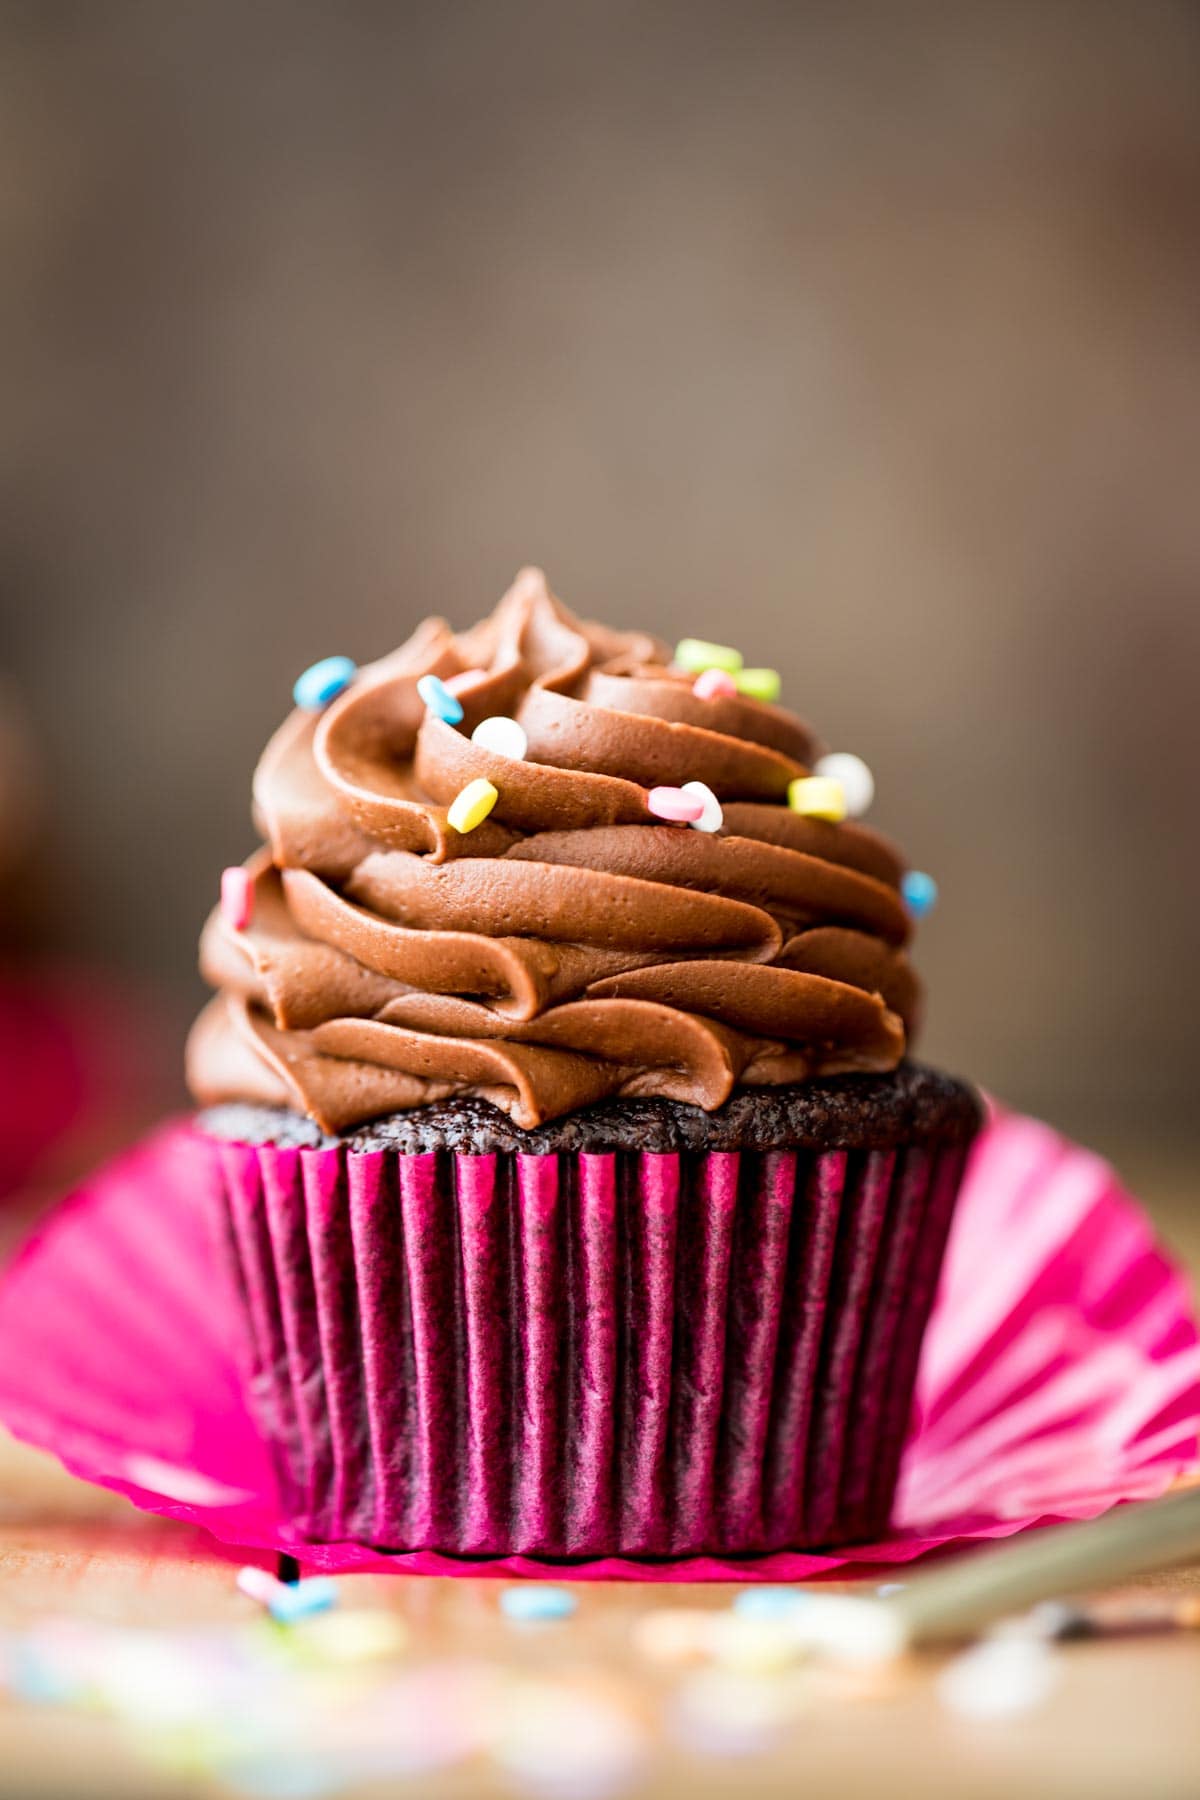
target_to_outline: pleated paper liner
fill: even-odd
[[[795,1580],[845,1566],[898,1564],[948,1541],[1004,1534],[1038,1521],[1090,1516],[1123,1499],[1157,1494],[1196,1467],[1200,1408],[1200,1347],[1184,1281],[1158,1247],[1140,1210],[1104,1164],[1029,1119],[999,1117],[977,1141],[960,1195],[939,1295],[925,1335],[893,1522],[869,1541],[824,1551],[588,1556],[567,1565],[575,1578]],[[96,1176],[49,1220],[0,1282],[0,1417],[20,1437],[54,1453],[75,1473],[127,1494],[141,1507],[193,1522],[247,1551],[291,1551],[311,1569],[560,1576],[564,1565],[549,1554],[453,1555],[427,1549],[390,1554],[373,1543],[375,1510],[401,1470],[374,1464],[369,1529],[360,1529],[346,1464],[323,1503],[343,1508],[346,1534],[334,1542],[309,1542],[291,1512],[308,1487],[287,1489],[248,1404],[237,1355],[242,1308],[214,1251],[196,1135],[188,1125],[168,1127]],[[861,1377],[853,1389],[881,1455],[868,1461],[831,1421],[819,1434],[820,1385],[805,1440],[838,1459],[837,1508],[869,1510],[893,1422],[886,1383],[868,1383],[865,1371],[887,1366],[888,1314],[900,1305],[904,1231],[879,1233],[869,1327],[853,1353]],[[734,1487],[723,1508],[694,1471],[665,1462],[672,1484],[660,1500],[654,1467],[632,1484],[627,1514],[652,1537],[683,1494],[691,1511],[715,1510],[723,1529],[740,1528],[755,1490]],[[733,1463],[733,1424],[711,1423],[711,1393],[675,1387],[667,1400],[635,1385],[622,1415],[647,1444],[684,1416],[717,1447],[716,1476]],[[485,1447],[459,1435],[467,1414],[456,1411],[453,1450],[466,1467],[484,1468]],[[336,1473],[332,1440],[315,1412],[307,1415],[312,1446]],[[463,1515],[481,1532],[496,1515],[494,1486]],[[763,1529],[778,1493],[769,1452],[763,1459]],[[676,1279],[685,1286],[706,1280],[708,1265],[676,1257]],[[561,1502],[551,1525],[592,1529],[586,1514]],[[806,1480],[800,1509],[829,1507],[828,1489]],[[804,1333],[798,1314],[780,1334],[783,1365]],[[832,1273],[840,1266],[837,1239],[829,1254],[836,1312],[854,1310]],[[511,1397],[497,1431],[529,1431]],[[583,1383],[558,1389],[582,1417]],[[529,1342],[547,1345],[546,1320],[529,1321]],[[737,1430],[760,1417],[746,1391]],[[522,1476],[522,1503],[543,1478],[535,1455],[535,1477]],[[891,1171],[888,1202],[900,1195],[904,1172]],[[680,1213],[665,1193],[663,1219]],[[465,1393],[472,1365],[458,1360]],[[752,1327],[728,1314],[734,1335]],[[586,1294],[587,1269],[571,1275]],[[657,1301],[644,1286],[648,1318]],[[703,1346],[687,1346],[701,1368]]]
[[[253,1410],[276,1453],[281,1492],[298,1529],[317,1542],[353,1537],[385,1548],[566,1557],[759,1551],[868,1538],[886,1527],[916,1367],[966,1149],[850,1153],[465,1155],[219,1146],[220,1198],[232,1277],[245,1298]]]

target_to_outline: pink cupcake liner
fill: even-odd
[[[359,1153],[216,1144],[219,1237],[243,1305],[248,1395],[274,1460],[285,1507],[304,1537],[460,1555],[673,1556],[835,1545],[878,1534],[888,1521],[924,1332],[965,1156],[963,1145],[864,1152],[523,1155]]]
[[[1093,1516],[1122,1501],[1151,1497],[1200,1474],[1200,1341],[1187,1281],[1162,1250],[1137,1203],[1103,1162],[1032,1119],[1000,1114],[973,1147],[925,1340],[892,1519],[883,1538],[829,1550],[661,1557],[601,1556],[571,1562],[572,1578],[649,1581],[800,1581],[848,1569],[880,1572],[945,1545],[999,1537],[1032,1525]],[[120,1492],[141,1508],[205,1530],[242,1560],[290,1552],[310,1571],[562,1579],[562,1561],[516,1554],[479,1558],[429,1551],[385,1552],[359,1536],[313,1544],[299,1536],[247,1394],[236,1346],[245,1312],[212,1242],[211,1145],[183,1122],[167,1126],[99,1171],[37,1229],[0,1281],[0,1419],[16,1436],[58,1457],[74,1474]]]

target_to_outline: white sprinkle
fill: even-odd
[[[886,1663],[901,1654],[906,1647],[906,1629],[898,1613],[885,1602],[848,1595],[818,1593],[810,1590],[811,1604],[796,1615],[789,1627],[798,1645],[836,1660],[859,1664]]]
[[[745,1756],[768,1747],[780,1732],[803,1708],[803,1694],[789,1680],[737,1671],[706,1669],[685,1676],[674,1692],[672,1710],[675,1735],[690,1750],[704,1756]]]
[[[699,781],[684,783],[680,791],[702,801],[704,809],[699,819],[690,822],[691,828],[709,834],[717,832],[723,824],[723,811],[720,803],[707,785]]]
[[[788,1667],[796,1661],[799,1653],[790,1620],[778,1617],[770,1619],[748,1617],[740,1613],[724,1613],[716,1616],[712,1623],[711,1649],[714,1660],[723,1667],[745,1673],[768,1673]]]
[[[953,1660],[937,1677],[936,1690],[942,1706],[963,1717],[980,1721],[1000,1720],[1020,1715],[1042,1703],[1054,1688],[1060,1671],[1057,1657],[1047,1644],[1033,1637],[999,1637],[981,1642]]]
[[[471,742],[491,753],[514,760],[525,760],[528,747],[527,735],[517,720],[503,716],[494,716],[485,719],[476,726],[471,735]]]
[[[814,766],[813,773],[820,777],[836,780],[842,787],[845,795],[847,815],[852,818],[860,817],[868,811],[874,798],[875,786],[871,771],[866,763],[855,754],[842,752],[829,754],[820,758]]]

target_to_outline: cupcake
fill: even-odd
[[[221,1239],[244,1306],[248,1393],[276,1461],[285,1508],[307,1538],[466,1554],[680,1556],[836,1545],[876,1536],[887,1524],[925,1326],[978,1105],[970,1087],[906,1060],[921,1001],[905,947],[928,890],[883,837],[846,816],[870,803],[870,774],[854,757],[821,757],[809,728],[774,703],[777,679],[717,645],[679,645],[577,621],[527,569],[488,619],[462,635],[429,619],[398,652],[363,670],[334,658],[300,677],[296,708],[266,749],[253,786],[262,850],[226,878],[202,939],[202,971],[217,993],[193,1028],[187,1060]]]

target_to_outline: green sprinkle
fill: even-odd
[[[677,646],[673,657],[676,666],[689,673],[697,674],[711,668],[721,669],[733,675],[742,669],[743,661],[741,653],[730,647],[685,637]]]
[[[738,692],[746,696],[773,703],[779,699],[781,690],[781,679],[778,671],[770,668],[744,668],[734,672],[734,679]]]

